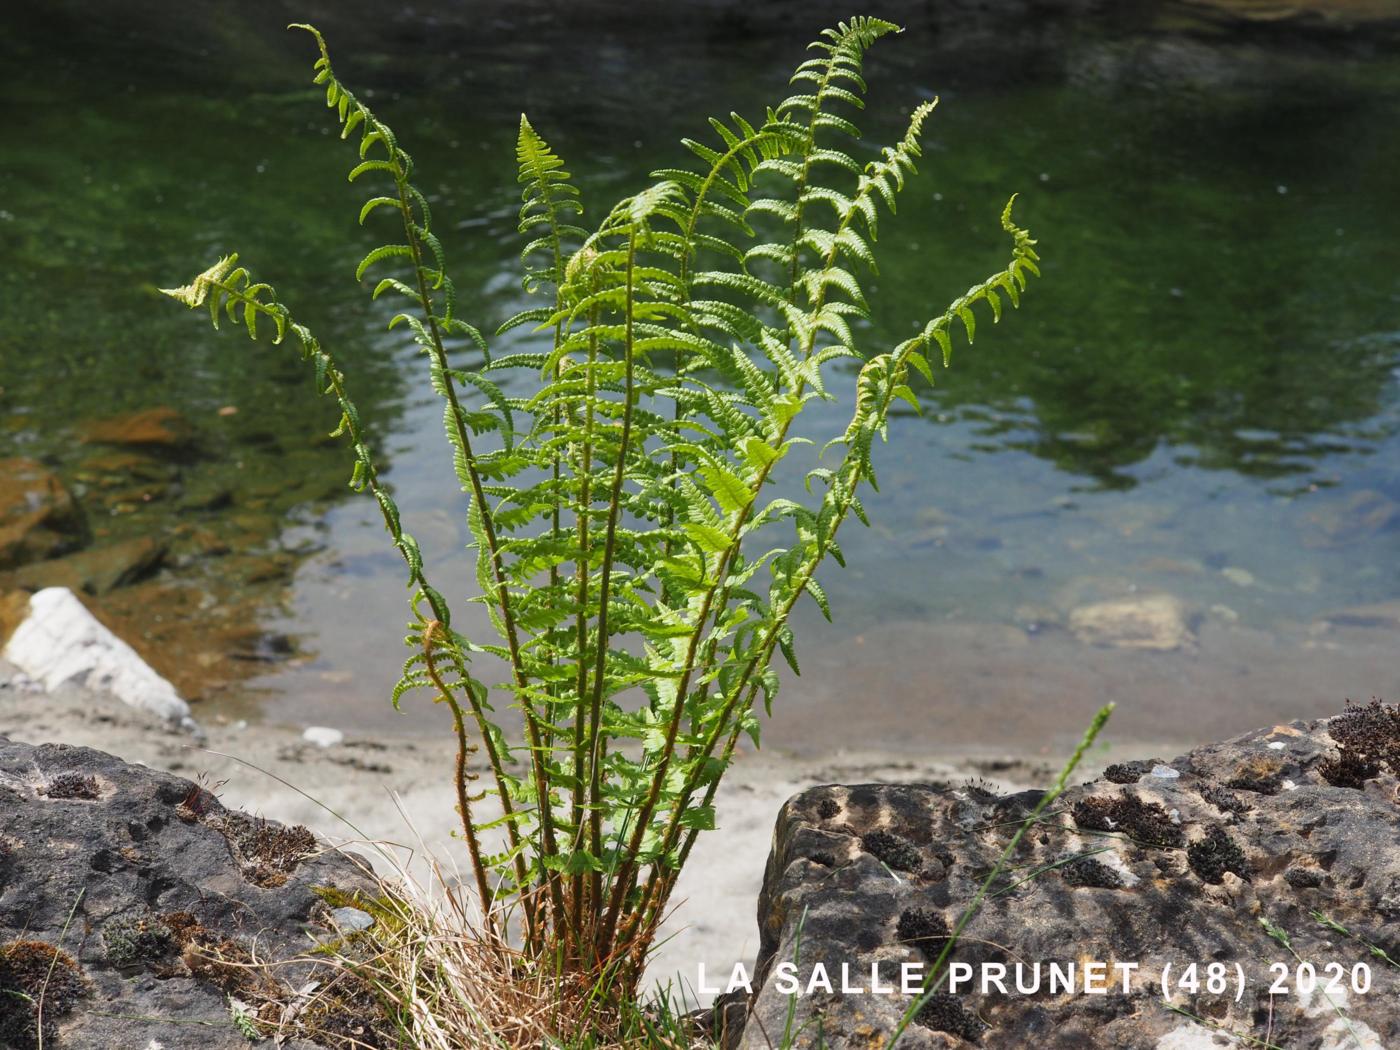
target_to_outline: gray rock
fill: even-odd
[[[1362,938],[1400,958],[1400,709],[1374,705],[1328,720],[1279,726],[1202,748],[1172,763],[1180,777],[1098,780],[1070,789],[1026,836],[950,957],[972,968],[973,981],[937,999],[899,1041],[899,1050],[956,1047],[1155,1050],[1210,1045],[1219,1033],[1163,1006],[1159,981],[1168,962],[1176,979],[1195,961],[1202,988],[1174,993],[1174,1004],[1226,1031],[1292,1048],[1400,1046],[1400,971],[1371,955]],[[783,1031],[799,1032],[794,1047],[884,1048],[912,996],[869,994],[872,965],[886,984],[897,985],[903,963],[930,965],[1039,792],[1000,797],[979,787],[859,785],[812,788],[790,799],[779,815],[759,905],[760,946],[748,1019],[725,1044],[755,1050],[781,1045]],[[1346,1025],[1322,995],[1289,982],[1289,994],[1270,996],[1272,962],[1295,974],[1299,963],[1262,922],[1286,934],[1294,951],[1324,975],[1330,963],[1342,966],[1344,988],[1332,997],[1345,1011]],[[1028,985],[1037,962],[1048,986],[1048,963],[1079,963],[1077,993],[1018,994],[1014,981],[1017,960]],[[833,975],[834,989],[794,998],[782,993],[780,966],[796,956],[798,983],[805,987],[819,962]],[[1106,962],[1108,994],[1083,994],[1085,961]],[[1210,964],[1223,965],[1230,990],[1214,995],[1203,986]],[[1354,967],[1369,966],[1370,991],[1359,995],[1348,986]],[[976,983],[1005,964],[1009,994]],[[1125,995],[1114,962],[1137,963]],[[840,992],[841,964],[865,994]],[[1236,964],[1245,974],[1243,997],[1235,1002]],[[1314,910],[1350,933],[1321,925]]]
[[[39,966],[65,977],[61,995],[48,1001],[43,1045],[52,1050],[104,1050],[160,1046],[167,1050],[233,1050],[251,1045],[231,1021],[230,997],[256,1011],[269,1007],[267,973],[241,965],[251,958],[278,963],[277,977],[295,986],[317,978],[304,954],[314,939],[335,933],[317,888],[373,892],[373,885],[347,856],[320,848],[308,832],[226,810],[208,790],[179,777],[128,764],[101,752],[59,745],[34,746],[0,739],[0,985],[22,983]],[[34,1013],[12,994],[0,1009],[0,1047],[34,1047]],[[293,1038],[285,1046],[313,1045]]]

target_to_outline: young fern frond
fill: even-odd
[[[492,910],[520,903],[530,953],[633,987],[678,873],[700,831],[713,827],[715,790],[742,733],[758,737],[757,699],[770,709],[777,692],[776,653],[798,668],[789,614],[805,595],[831,615],[817,572],[828,558],[845,563],[837,536],[849,515],[866,522],[861,490],[877,485],[873,451],[897,399],[916,405],[909,370],[931,379],[934,348],[949,365],[955,326],[975,336],[977,308],[997,320],[1037,271],[1033,240],[1002,215],[1014,246],[1008,268],[971,288],[899,346],[871,356],[864,351],[870,305],[860,277],[873,266],[880,207],[892,211],[920,153],[919,137],[935,103],[915,107],[903,138],[865,166],[851,156],[852,113],[864,106],[864,52],[897,27],[877,19],[855,19],[825,33],[792,78],[793,93],[754,122],[732,113],[683,145],[687,161],[652,173],[655,181],[584,226],[581,199],[562,160],[523,116],[516,136],[524,292],[547,297],[503,322],[497,333],[536,343],[491,359],[480,333],[457,316],[454,287],[411,161],[390,129],[336,79],[321,35],[314,70],[345,138],[359,134],[359,160],[349,176],[385,182],[360,210],[362,224],[397,214],[396,235],[362,259],[355,277],[379,276],[372,293],[404,300],[389,326],[407,330],[428,359],[476,552],[477,586],[498,639],[468,639],[452,629],[448,601],[425,580],[422,555],[381,485],[339,370],[307,330],[230,256],[171,295],[248,326],[269,320],[278,340],[293,332],[341,409],[354,456],[354,484],[376,497],[414,588],[409,658],[392,700],[421,687],[449,706],[459,744],[458,802],[479,891]],[[827,445],[841,460],[809,471],[804,501],[766,495],[798,444],[809,441],[797,419],[813,400],[842,397],[829,365],[846,357],[860,360],[850,421]],[[465,757],[479,746],[503,816],[479,822]],[[508,681],[486,684],[471,674],[474,653],[495,655],[509,668]],[[492,699],[505,695],[522,713],[516,734],[499,725]],[[479,348],[480,365],[448,364],[449,345]],[[779,527],[792,532],[782,546],[768,540]]]

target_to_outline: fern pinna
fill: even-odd
[[[290,333],[343,413],[340,427],[354,453],[353,486],[375,497],[413,588],[408,660],[393,699],[422,687],[450,708],[459,741],[458,804],[479,890],[492,924],[517,907],[528,950],[633,985],[697,833],[714,826],[714,792],[742,734],[758,735],[757,703],[770,707],[778,688],[775,652],[797,667],[788,615],[805,594],[830,615],[816,572],[828,557],[842,562],[838,533],[850,515],[866,521],[860,491],[877,486],[872,454],[897,399],[916,406],[910,370],[932,382],[931,356],[949,364],[955,326],[972,342],[979,303],[998,321],[1005,297],[1015,307],[1038,258],[1029,235],[1001,215],[1012,244],[1008,267],[972,287],[908,341],[870,354],[857,344],[869,313],[859,275],[873,269],[879,209],[894,211],[934,102],[914,109],[904,138],[864,166],[852,157],[865,51],[897,26],[861,17],[824,32],[792,79],[795,92],[753,123],[737,115],[712,120],[705,140],[685,140],[689,164],[653,172],[654,183],[582,226],[583,202],[562,161],[522,116],[517,143],[525,288],[543,303],[504,322],[497,334],[526,326],[539,347],[493,358],[483,335],[457,315],[453,284],[410,158],[389,128],[337,80],[322,36],[314,69],[346,137],[359,135],[359,160],[349,177],[378,179],[385,191],[364,203],[361,223],[393,216],[394,240],[368,253],[355,275],[385,271],[372,292],[405,301],[389,326],[406,325],[426,356],[465,501],[482,602],[489,611],[493,638],[469,638],[453,627],[448,600],[428,581],[420,551],[383,486],[335,360],[274,293],[229,256],[169,295],[241,322],[256,339],[258,318],[270,320],[278,343]],[[775,471],[798,442],[793,421],[816,399],[830,400],[827,366],[844,358],[860,363],[850,419],[807,476],[808,505],[771,495]],[[521,712],[518,732],[495,720],[501,697]],[[478,794],[466,758],[477,751],[487,772]],[[448,353],[466,346],[477,365],[457,368]],[[482,679],[497,662],[507,669],[501,683]]]

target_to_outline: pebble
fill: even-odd
[[[1254,585],[1255,579],[1249,571],[1238,567],[1229,566],[1220,570],[1222,576],[1231,582],[1242,587],[1248,587]]]
[[[1164,779],[1172,779],[1180,777],[1180,772],[1167,765],[1161,764],[1156,764],[1150,772],[1152,776]]]
[[[302,739],[307,742],[323,748],[336,746],[344,742],[345,736],[341,730],[328,727],[312,726],[305,729],[302,735]]]

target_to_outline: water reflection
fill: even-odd
[[[850,641],[884,625],[963,623],[988,642],[935,665],[900,626],[878,659],[898,671],[887,729],[915,696],[954,706],[993,688],[1003,711],[1015,711],[1018,667],[1096,667],[1110,692],[1141,669],[1129,655],[1084,647],[1068,625],[1075,607],[1116,596],[1165,591],[1183,600],[1198,647],[1175,656],[1218,677],[1312,659],[1300,639],[1347,648],[1336,636],[1306,633],[1330,611],[1400,596],[1400,283],[1395,266],[1400,60],[1346,41],[1170,32],[1141,12],[1101,24],[1032,18],[1008,33],[980,21],[918,23],[871,59],[870,146],[902,131],[901,106],[940,93],[924,167],[883,238],[870,342],[893,341],[1002,259],[995,219],[1010,190],[1045,250],[1045,274],[1020,314],[959,352],[918,417],[896,419],[873,530],[848,537],[849,572],[829,574],[840,633],[817,635],[856,669],[844,692],[873,666]],[[155,297],[151,285],[180,279],[235,246],[341,354],[414,532],[447,564],[465,543],[460,504],[416,358],[347,276],[373,236],[354,225],[359,195],[342,180],[348,158],[304,82],[305,54],[261,16],[191,24],[188,41],[159,43],[160,3],[133,6],[127,35],[104,37],[102,24],[13,35],[0,45],[13,125],[0,166],[0,382],[7,411],[0,454],[36,454],[70,475],[82,467],[73,437],[82,420],[158,404],[176,405],[199,429],[204,455],[185,483],[216,478],[232,506],[210,514],[257,516],[268,546],[295,552],[286,612],[266,598],[263,632],[299,639],[303,655],[262,678],[279,718],[393,724],[382,702],[399,661],[400,579],[369,505],[342,501],[342,451],[313,443],[330,418],[294,357],[211,335]],[[343,56],[341,68],[413,145],[463,297],[483,327],[520,307],[511,142],[522,105],[579,175],[593,212],[636,186],[710,110],[755,113],[780,95],[807,31],[785,25],[751,38],[723,20],[667,40],[619,21],[552,26],[528,4],[491,26],[395,14],[390,33],[356,28],[346,8],[316,12]],[[111,522],[116,533],[176,530],[201,511],[176,498]],[[220,577],[229,562],[193,555],[163,571],[178,580]],[[1254,717],[1272,702],[1257,678],[1240,707]],[[840,678],[803,684],[818,708]]]

